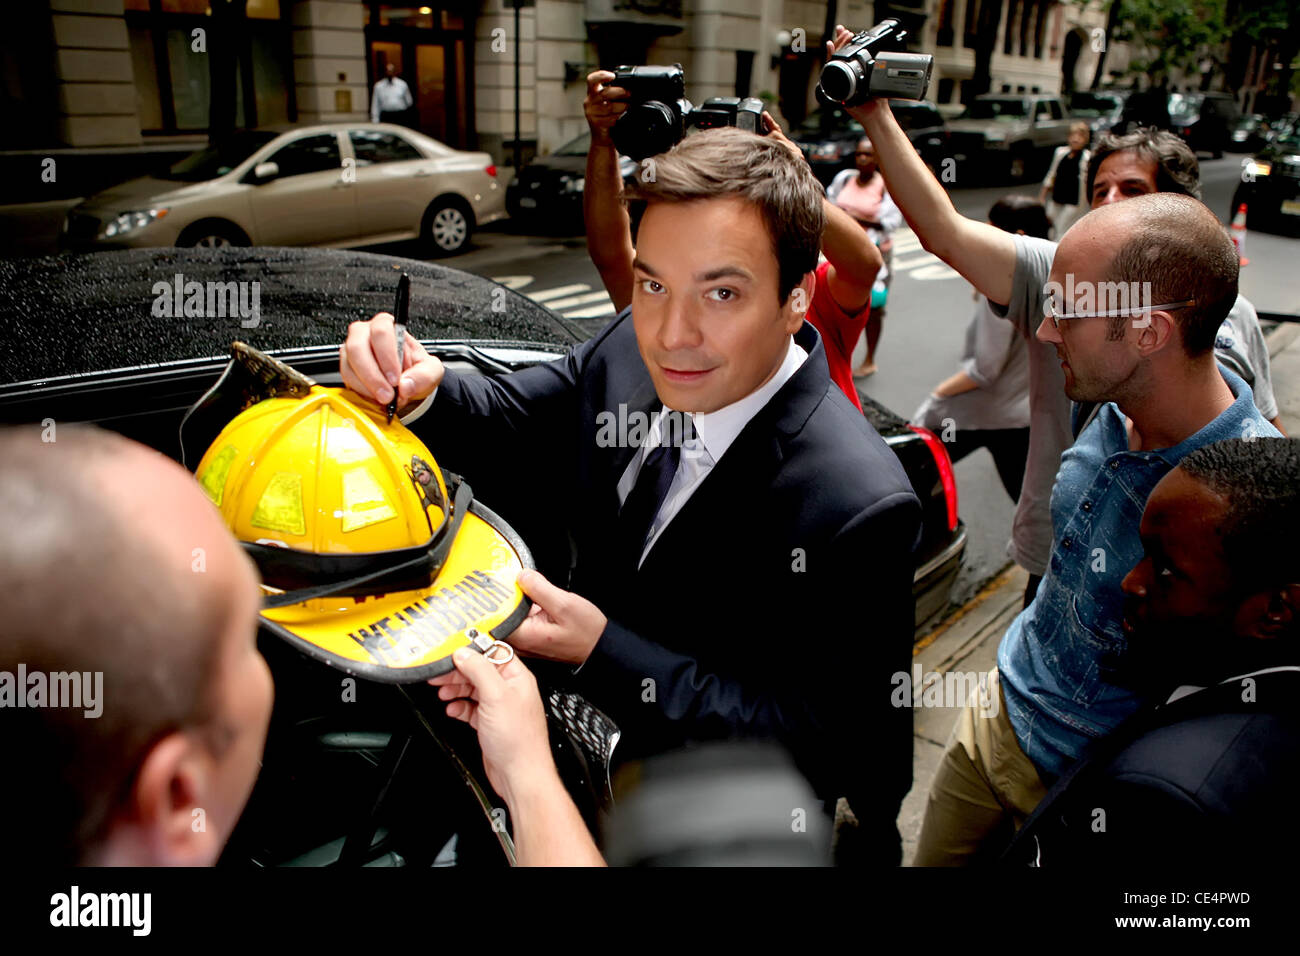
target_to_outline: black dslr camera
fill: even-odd
[[[707,100],[690,114],[688,125],[700,129],[710,129],[730,126],[761,135],[767,134],[762,117],[764,106],[762,101],[753,97],[715,97]]]
[[[903,53],[903,42],[908,35],[897,19],[890,18],[867,31],[859,33],[843,48],[833,54],[822,70],[816,93],[819,100],[845,106],[854,106],[873,98],[923,99],[927,90],[933,64],[932,55]]]
[[[619,152],[637,161],[665,152],[681,140],[689,128],[705,129],[732,126],[762,135],[767,133],[762,120],[763,102],[757,98],[719,97],[707,99],[701,107],[695,108],[684,96],[684,74],[680,63],[669,66],[619,66],[608,85],[623,87],[629,91],[628,107],[611,128],[611,138]]]
[[[693,107],[684,96],[684,75],[680,63],[667,66],[620,66],[615,71],[615,78],[607,84],[629,90],[628,108],[613,125],[610,135],[619,152],[638,161],[665,151],[681,140],[686,128],[686,119]]]

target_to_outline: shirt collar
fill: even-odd
[[[1204,445],[1227,438],[1242,437],[1245,432],[1244,422],[1261,418],[1255,407],[1252,389],[1241,377],[1221,363],[1216,366],[1234,397],[1233,403],[1215,419],[1177,445],[1165,448],[1144,450],[1143,454],[1155,455],[1174,467],[1190,452]],[[1109,432],[1110,444],[1118,443],[1117,450],[1129,451],[1128,440],[1124,414],[1115,403],[1109,402],[1098,412],[1107,416],[1104,426]]]
[[[705,413],[692,413],[692,419],[696,434],[712,460],[717,463],[748,423],[796,372],[809,355],[791,336],[785,357],[775,373],[766,383],[744,397],[716,411]]]

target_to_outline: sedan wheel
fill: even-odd
[[[208,235],[199,237],[193,244],[196,248],[224,248],[234,246],[228,237],[220,235]]]
[[[468,222],[463,212],[454,206],[446,206],[438,211],[434,216],[431,223],[431,232],[433,239],[439,250],[449,253],[458,251],[467,242],[469,229]]]

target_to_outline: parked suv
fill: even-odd
[[[985,94],[976,97],[963,113],[948,123],[951,147],[956,158],[975,161],[992,175],[1007,175],[1015,181],[1024,181],[1045,170],[1054,149],[1067,143],[1070,122],[1064,103],[1058,96],[1049,94]]]
[[[1117,127],[1120,123],[1128,93],[1126,90],[1092,90],[1075,92],[1068,97],[1068,105],[1071,119],[1079,119],[1087,121],[1094,135],[1109,132]]]
[[[1184,139],[1193,150],[1210,152],[1214,158],[1220,158],[1231,141],[1231,135],[1240,116],[1240,111],[1232,96],[1222,92],[1194,92],[1190,93],[1170,93],[1169,98],[1169,116],[1172,130]]]

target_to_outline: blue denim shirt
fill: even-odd
[[[1009,718],[1021,747],[1049,786],[1082,752],[1091,739],[1105,735],[1143,703],[1132,691],[1110,684],[1106,675],[1124,648],[1121,581],[1144,555],[1138,529],[1145,503],[1155,485],[1192,450],[1226,438],[1277,437],[1280,433],[1257,411],[1249,385],[1221,364],[1218,368],[1235,397],[1233,404],[1205,427],[1174,447],[1148,451],[1130,451],[1124,416],[1114,403],[1106,403],[1063,456],[1050,500],[1054,540],[1050,562],[1033,602],[1012,623],[999,646],[998,665]]]

